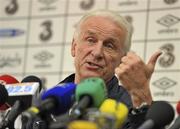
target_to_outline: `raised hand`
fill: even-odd
[[[125,89],[127,89],[127,90],[131,96],[133,102],[133,106],[135,107],[140,106],[141,103],[145,102],[149,104],[151,104],[152,100],[152,97],[150,89],[150,81],[152,74],[154,71],[155,65],[158,58],[162,53],[161,51],[157,51],[152,55],[147,64],[144,63],[140,57],[133,52],[128,52],[126,56],[122,57],[120,65],[115,69],[115,74],[116,72],[117,76]]]

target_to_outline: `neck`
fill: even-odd
[[[74,82],[75,84],[79,84],[83,79],[81,78],[76,74],[75,75]],[[109,82],[113,77],[111,79],[105,80],[102,78],[105,82],[105,84],[108,84]],[[85,79],[85,78],[84,77],[84,79]]]
[[[74,83],[77,84],[81,83],[79,82],[81,81],[79,76],[75,73]]]

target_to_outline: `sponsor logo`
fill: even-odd
[[[83,0],[82,2],[81,0],[79,7],[80,5],[80,8],[84,10],[88,10],[92,8],[95,4],[95,0]]]
[[[12,55],[4,55],[0,54],[0,68],[9,67],[15,67],[20,65],[21,63],[21,58],[20,58],[18,53],[16,53]]]
[[[52,65],[47,62],[52,59],[54,56],[53,54],[49,52],[44,50],[44,51],[39,52],[38,54],[34,55],[34,60],[35,58],[38,62],[39,60],[39,64],[36,64],[35,67],[38,68],[43,68],[52,67],[50,66]]]
[[[132,24],[133,20],[133,17],[129,15],[126,15],[125,17],[128,22]]]
[[[137,1],[131,0],[126,0],[128,1],[123,1],[118,3],[119,6],[128,6],[137,5],[139,3]]]
[[[165,44],[161,47],[160,48],[163,52],[163,54],[158,61],[158,62],[161,67],[166,67],[164,68],[169,67],[173,64],[174,64],[175,58],[174,54],[173,56],[174,46],[172,44],[168,43],[169,44]]]
[[[52,22],[50,21],[46,21],[42,23],[41,26],[43,27],[43,31],[40,33],[39,37],[41,41],[46,41],[50,40],[53,35],[52,26]]]
[[[174,96],[174,92],[170,91],[166,91],[166,90],[171,88],[177,84],[178,83],[166,77],[163,77],[161,78],[160,79],[153,82],[152,84],[156,87],[160,89],[162,91],[155,92],[154,95],[155,97],[159,96],[166,97],[164,96],[168,97],[166,96],[170,97]]]
[[[178,23],[180,20],[179,18],[174,16],[170,14],[167,15],[162,17],[158,20],[157,19],[157,23],[158,23],[166,27],[170,27]]]
[[[16,37],[21,35],[24,34],[24,31],[19,29],[0,29],[0,38],[5,38]]]
[[[44,7],[42,7],[41,6],[40,11],[45,11],[54,10],[57,8],[53,5],[56,1],[57,3],[57,0],[37,0],[42,4],[43,4]]]
[[[173,4],[177,2],[179,0],[165,0],[163,1],[167,4]]]
[[[9,4],[5,7],[5,12],[10,15],[14,15],[18,10],[19,6],[17,0],[11,0]]]
[[[178,28],[169,28],[177,24],[178,22],[179,24],[180,18],[177,17],[173,15],[169,14],[166,15],[157,20],[156,22],[161,25],[167,27],[164,29],[162,29],[157,32],[160,34],[167,33],[165,34],[169,33],[167,34],[172,33],[178,33],[179,29],[178,31]]]

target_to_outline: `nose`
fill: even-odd
[[[94,47],[92,51],[92,55],[96,58],[95,59],[101,60],[99,59],[102,59],[103,55],[103,43],[102,42],[98,42]]]

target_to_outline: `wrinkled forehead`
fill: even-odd
[[[105,17],[93,16],[94,17],[90,17],[84,21],[81,25],[80,32],[82,34],[81,36],[86,34],[91,35],[100,35],[105,36],[116,39],[118,40],[118,39],[122,42],[123,42],[125,37],[126,37],[126,31],[120,26],[109,18]]]

